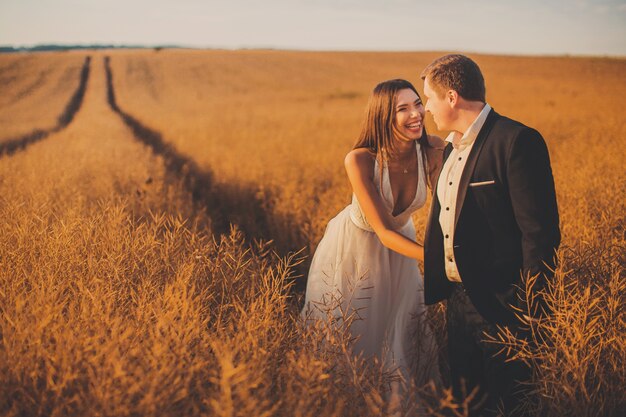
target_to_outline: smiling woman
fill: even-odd
[[[396,125],[400,133],[399,137],[404,143],[404,139],[411,141],[420,138],[423,132],[424,107],[417,92],[409,88],[398,91],[396,110]]]
[[[345,157],[345,167],[354,192],[351,204],[329,222],[325,233],[314,255],[309,273],[305,307],[302,313],[305,318],[337,320],[347,323],[355,340],[354,353],[377,357],[391,369],[397,367],[404,376],[411,375],[422,383],[439,380],[435,357],[435,344],[430,330],[420,319],[425,310],[423,299],[423,285],[417,261],[423,259],[423,247],[414,241],[416,234],[411,217],[412,213],[424,205],[427,195],[427,163],[433,164],[441,154],[428,143],[437,143],[438,138],[429,138],[423,126],[424,109],[416,89],[408,81],[396,79],[383,82],[376,86],[369,100],[366,119],[355,148]],[[419,342],[417,352],[414,342],[415,333]]]

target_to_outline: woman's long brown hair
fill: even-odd
[[[352,149],[366,148],[379,160],[381,183],[384,162],[390,160],[396,153],[395,138],[399,135],[395,121],[398,90],[411,89],[419,98],[420,96],[414,86],[408,81],[401,79],[393,79],[379,83],[372,92],[369,98],[365,118],[360,135]],[[430,146],[428,141],[425,126],[419,139],[421,156],[423,160],[424,175],[427,185],[431,187],[428,171],[428,162],[425,148]]]

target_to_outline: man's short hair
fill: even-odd
[[[477,64],[469,58],[460,54],[450,54],[437,59],[430,64],[422,71],[421,76],[422,81],[428,78],[429,84],[440,96],[449,90],[454,90],[463,98],[470,101],[478,101],[485,102],[485,85],[483,76]]]

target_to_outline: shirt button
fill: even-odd
[[[461,161],[462,159],[462,157],[459,157],[458,160]]]
[[[448,207],[446,207],[446,211],[449,211],[451,209]]]
[[[449,236],[447,233],[445,236],[446,239],[450,237]]]
[[[453,262],[453,259],[452,258],[448,258],[449,263],[450,262]]]
[[[452,182],[449,182],[449,185],[452,185]]]

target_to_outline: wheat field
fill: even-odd
[[[83,57],[78,55],[66,56],[62,54],[38,54],[20,55],[16,54],[3,56],[0,71],[0,83],[2,90],[0,97],[0,124],[3,128],[0,132],[0,141],[22,136],[36,129],[49,129],[55,126],[58,117],[62,112],[65,105],[69,100],[80,72]]]
[[[303,416],[468,415],[463,404],[454,404],[445,388],[408,386],[402,402],[389,401],[388,388],[393,376],[378,361],[349,355],[349,337],[342,328],[305,327],[298,317],[309,259],[329,219],[350,201],[350,189],[341,164],[358,133],[369,91],[381,80],[400,77],[413,81],[420,92],[419,71],[440,53],[380,53],[253,51],[128,50],[124,51],[15,54],[0,55],[0,142],[17,144],[0,153],[0,414],[9,416]],[[544,322],[532,323],[536,344],[527,345],[504,333],[498,342],[535,366],[533,393],[526,405],[531,415],[618,416],[624,408],[626,341],[624,260],[626,180],[622,161],[626,155],[626,122],[621,101],[626,92],[625,59],[471,55],[485,72],[488,102],[499,112],[538,129],[548,142],[555,178],[563,238],[559,269],[546,297],[556,313]],[[435,359],[446,377],[442,304],[428,311],[442,350]],[[413,217],[421,240],[427,212],[424,208]],[[29,139],[35,131],[46,132],[35,142]],[[440,135],[429,121],[428,131]]]

